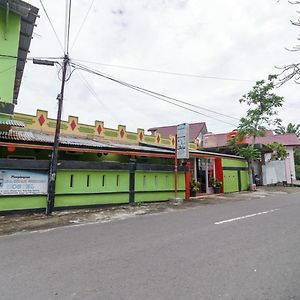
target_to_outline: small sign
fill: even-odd
[[[180,159],[188,159],[189,157],[189,124],[185,123],[177,126],[177,158]]]
[[[48,177],[45,172],[36,171],[14,170],[0,170],[0,195],[36,195],[47,194],[47,187]]]

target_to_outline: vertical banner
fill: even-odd
[[[189,124],[185,123],[184,123],[177,126],[177,159],[189,159]]]

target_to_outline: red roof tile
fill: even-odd
[[[274,133],[270,130],[266,131],[266,136],[257,138],[255,143],[258,144],[265,144],[263,145],[269,144],[275,142],[280,143],[286,146],[300,146],[300,141],[296,134],[291,133],[289,134],[282,134],[274,135]],[[228,135],[227,133],[224,133],[220,134],[206,134],[204,138],[204,145],[203,143],[204,148],[207,148],[222,147],[226,146],[228,141]],[[247,140],[247,144],[251,144],[253,140],[253,137],[248,137]]]

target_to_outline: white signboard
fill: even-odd
[[[45,172],[35,171],[13,170],[0,170],[0,195],[26,195],[47,194],[47,187],[48,177]]]
[[[177,158],[180,159],[188,159],[189,157],[189,124],[185,123],[177,126]]]

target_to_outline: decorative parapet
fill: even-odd
[[[74,136],[86,138],[103,139],[131,144],[137,144],[140,142],[170,147],[175,147],[175,136],[170,135],[169,138],[162,137],[159,133],[146,135],[144,129],[138,128],[136,132],[127,131],[125,125],[119,125],[117,129],[106,128],[103,121],[96,120],[94,125],[82,124],[78,122],[78,117],[74,116],[69,116],[67,121],[61,120],[61,135]],[[22,121],[25,125],[25,130],[33,130],[48,133],[53,133],[54,135],[56,124],[56,119],[48,118],[48,111],[37,110],[36,115],[30,115],[19,113],[14,113],[13,119],[17,121]],[[197,149],[197,143],[190,143],[189,145],[190,149]]]

